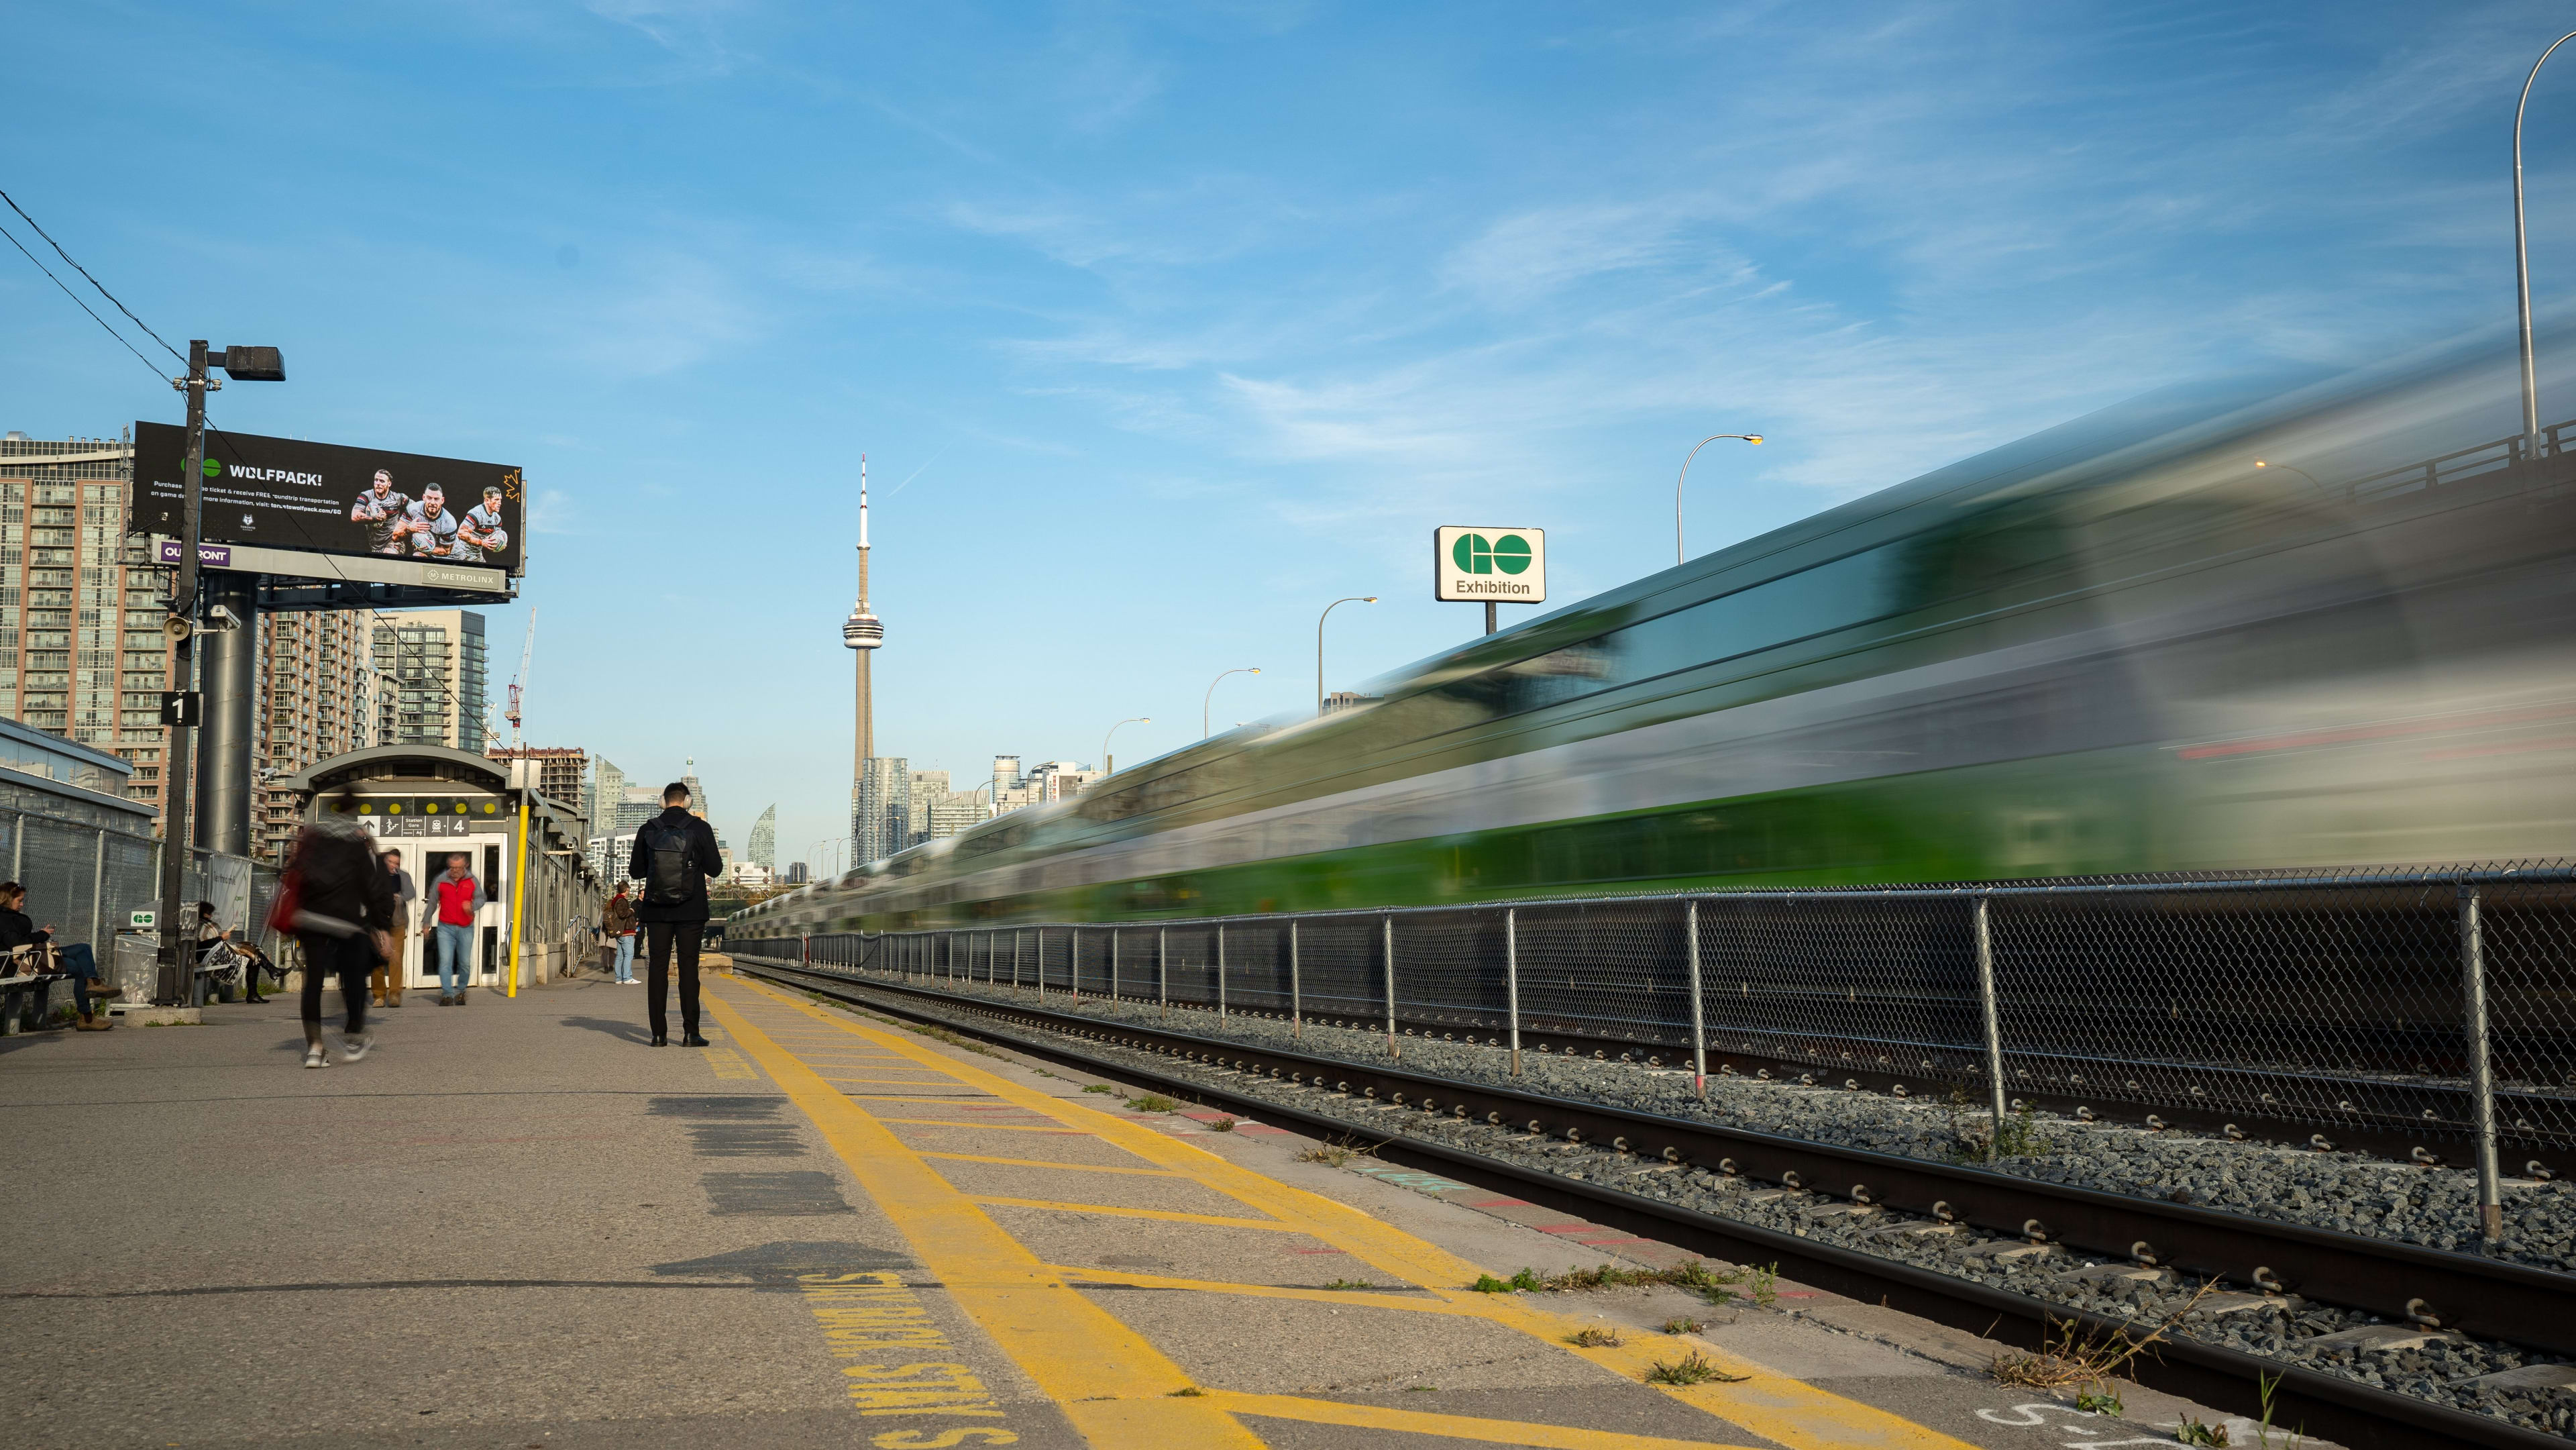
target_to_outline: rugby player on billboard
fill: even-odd
[[[468,512],[458,529],[452,556],[462,561],[485,562],[505,553],[510,539],[502,515],[504,491],[499,484],[484,486],[481,504]]]
[[[397,535],[408,540],[408,552],[412,557],[453,558],[458,526],[457,519],[444,508],[444,492],[440,485],[432,483],[425,487],[420,500],[410,506],[397,525]]]
[[[393,489],[391,473],[380,468],[375,472],[370,489],[358,496],[350,514],[351,522],[366,526],[366,551],[381,554],[398,554],[402,552],[400,529],[402,518],[413,500]]]

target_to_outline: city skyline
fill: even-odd
[[[148,0],[130,10],[35,9],[15,37],[29,54],[118,55],[125,100],[103,113],[80,67],[20,74],[21,123],[0,139],[12,195],[162,335],[279,343],[291,380],[213,398],[218,427],[524,463],[531,488],[525,601],[483,609],[491,638],[515,642],[543,603],[524,736],[636,762],[699,756],[720,803],[778,801],[784,841],[847,834],[850,680],[818,626],[847,612],[857,453],[870,454],[874,522],[905,540],[870,580],[900,607],[900,647],[872,668],[878,747],[968,780],[997,752],[1089,759],[1111,723],[1131,767],[1195,739],[1199,696],[1221,669],[1220,724],[1290,710],[1473,636],[1482,611],[1429,600],[1430,528],[1497,517],[1548,527],[1552,595],[1567,603],[1670,564],[1674,471],[1699,437],[1759,431],[1767,444],[1698,461],[1685,500],[1691,549],[1707,551],[2143,390],[2238,367],[2343,363],[2512,317],[2506,128],[2551,10],[2529,3],[2171,6],[2149,27],[2108,5],[1858,6],[1835,26],[1764,8],[1519,9],[1462,28],[1453,9],[1254,8],[1195,18],[1087,12],[1046,28],[955,9],[860,17],[799,5],[694,9],[684,21],[604,6],[525,20],[435,6],[256,27]],[[93,439],[179,415],[176,396],[14,253],[0,250],[14,346],[0,364],[1,430]],[[2560,306],[2576,270],[2576,86],[2547,76],[2532,95],[2527,136],[2535,300]],[[154,140],[184,131],[216,150],[239,208],[310,223],[211,241],[154,210],[95,206],[104,174],[143,194],[186,194],[196,166]],[[207,115],[190,99],[208,69],[261,78],[262,106]],[[1312,678],[1315,612],[1336,596],[1384,597],[1332,619],[1327,681]]]

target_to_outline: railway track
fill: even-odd
[[[1405,1131],[1408,1120],[1465,1119],[1863,1203],[1888,1211],[2276,1293],[2576,1358],[2576,1331],[2567,1276],[2530,1266],[2024,1178],[1999,1172],[1777,1135],[1322,1056],[748,958],[737,967],[821,995],[976,1033],[1059,1061],[1336,1136],[1355,1131],[1353,1116],[1282,1102],[1285,1088],[1321,1089],[1376,1114],[1366,1130],[1391,1142],[1381,1152],[1733,1262],[1776,1263],[1785,1276],[2034,1349],[2053,1335],[2134,1332],[2138,1324],[1914,1264],[1528,1166]],[[2275,1421],[2354,1447],[2559,1447],[2566,1438],[2199,1339],[2172,1337],[2130,1366],[2138,1380],[2239,1414],[2259,1414],[2260,1386],[2270,1380]]]

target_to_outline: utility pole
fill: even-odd
[[[202,698],[193,694],[199,609],[202,482],[205,471],[205,394],[224,385],[208,376],[208,368],[221,368],[237,381],[285,381],[279,348],[235,346],[213,353],[203,339],[190,341],[187,375],[171,381],[186,398],[186,454],[183,467],[179,554],[164,630],[173,643],[171,682],[180,706],[166,722],[170,733],[163,766],[163,843],[157,931],[160,939],[157,1001],[166,1005],[194,1006],[193,942],[182,942],[181,907],[193,836],[190,804],[193,733],[202,715]],[[138,488],[154,481],[137,479]]]
[[[190,827],[192,745],[196,721],[183,707],[180,719],[170,724],[163,768],[163,840],[159,911],[155,922],[160,940],[157,1001],[168,1005],[192,1005],[193,976],[182,934],[181,904],[193,837]],[[209,350],[205,340],[191,340],[187,375],[173,383],[185,395],[187,436],[178,563],[164,628],[173,644],[171,683],[183,700],[194,683],[195,646],[206,392],[222,385],[208,378]]]

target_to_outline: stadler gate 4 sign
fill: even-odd
[[[1435,599],[1450,602],[1540,603],[1546,599],[1544,530],[1525,528],[1446,526],[1435,529]]]

